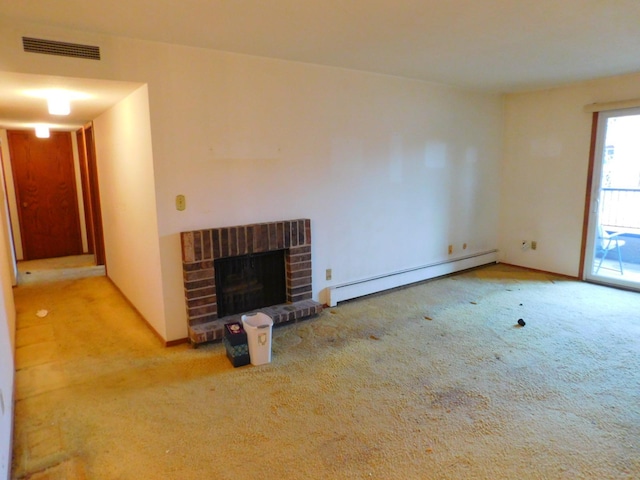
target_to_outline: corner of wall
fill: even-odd
[[[170,342],[181,340],[188,337],[187,326],[187,319],[184,292],[181,252],[180,234],[176,233],[160,237],[160,251],[162,278],[163,297],[166,322],[165,341]]]

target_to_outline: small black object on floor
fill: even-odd
[[[521,317],[517,322],[519,326],[523,327],[527,324],[525,322]]]
[[[223,340],[227,355],[233,366],[236,367],[247,365],[250,363],[250,357],[248,349],[247,335],[242,325],[238,322],[234,322],[232,323],[226,323]]]

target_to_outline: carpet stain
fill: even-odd
[[[431,407],[444,409],[448,411],[459,409],[465,409],[476,410],[482,408],[486,408],[489,402],[486,398],[479,394],[456,388],[452,388],[443,391],[437,392],[431,394],[432,399],[431,403]]]

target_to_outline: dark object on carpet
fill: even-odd
[[[250,357],[248,349],[247,335],[241,324],[237,322],[225,324],[225,332],[223,340],[227,356],[234,367],[244,366],[250,363]]]
[[[518,319],[518,325],[521,325],[519,326],[524,327],[526,324],[524,320],[522,319]]]

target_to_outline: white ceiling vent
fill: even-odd
[[[22,37],[24,52],[46,54],[89,59],[100,60],[100,48],[96,46],[78,44],[56,41],[27,37]]]

